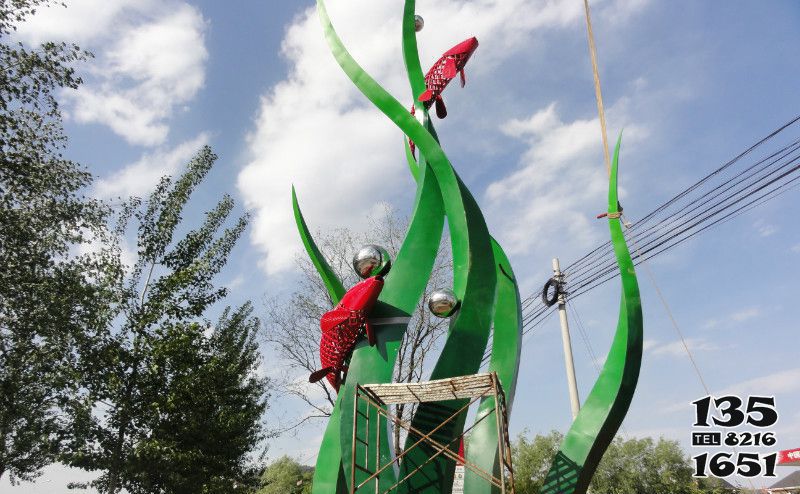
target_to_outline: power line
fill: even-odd
[[[737,198],[741,200],[747,195],[761,189],[756,186],[766,180],[768,185],[775,181],[768,179],[777,175],[777,180],[783,179],[784,175],[778,173],[791,167],[800,156],[800,139],[765,158],[699,197],[683,206],[678,214],[674,214],[656,223],[646,227],[644,220],[638,222],[629,230],[633,233],[627,236],[630,241],[641,241],[645,238],[644,244],[651,244],[674,233],[682,226],[681,219],[701,216],[718,207],[723,206],[720,210],[714,212],[712,216],[724,210],[726,201]],[[574,283],[579,283],[580,277],[596,266],[598,262],[605,262],[611,265],[615,264],[614,259],[597,258],[596,253],[593,261],[578,268],[571,265],[565,269],[571,277],[576,278]],[[610,242],[605,242],[594,252],[612,253]],[[708,207],[710,201],[721,197],[724,192],[728,194]],[[659,233],[648,233],[660,228]],[[771,158],[775,158],[770,161],[763,162]],[[742,175],[749,171],[747,176]],[[737,186],[741,187],[732,191]],[[759,165],[758,169],[752,170]]]
[[[729,219],[760,202],[761,204],[782,194],[781,189],[789,187],[794,187],[800,178],[800,174],[774,188],[764,192],[735,209],[693,231],[682,237],[680,236],[704,222],[747,199],[755,193],[760,191],[781,179],[800,170],[800,159],[794,161],[791,168],[780,175],[776,178],[757,188],[749,194],[739,198],[724,207],[705,216],[702,221],[697,221],[683,228],[676,234],[659,242],[648,248],[643,248],[633,260],[636,265],[668,250],[701,233],[716,225]],[[585,293],[605,282],[616,277],[616,265],[611,265],[600,268],[593,278],[584,281],[574,288],[575,292],[572,297]]]
[[[633,226],[627,236],[629,241],[635,241],[640,244],[642,259],[633,258],[637,263],[655,256],[714,226],[739,215],[778,196],[795,187],[800,177],[800,138],[764,158],[681,207],[680,211],[645,229],[647,219],[653,219],[658,211],[663,211],[667,208],[664,204]],[[607,276],[615,277],[616,264],[610,242],[605,242],[564,270],[574,296],[584,293],[606,281]],[[673,206],[679,204],[674,198],[666,203]],[[687,197],[686,190],[675,197]],[[696,183],[689,189],[697,189]],[[632,233],[638,228],[638,233]]]
[[[788,142],[752,161],[744,160],[760,147],[774,139],[800,120],[798,115],[650,212],[625,231],[629,243],[635,243],[639,246],[632,256],[637,265],[681,244],[697,235],[737,217],[800,186],[800,136],[784,139]],[[570,289],[570,299],[586,293],[618,276],[616,262],[610,240],[602,243],[566,267],[563,272]],[[538,293],[532,293],[521,302],[523,333],[524,337],[541,325],[554,309],[544,304]],[[483,359],[483,363],[489,360],[490,348]],[[735,166],[741,166],[740,171],[733,172]]]
[[[752,153],[757,148],[775,137],[799,120],[800,116],[797,116],[743,151],[733,158],[699,180],[686,189],[676,195],[636,222],[636,226],[631,230],[634,230],[644,225],[652,220],[667,209],[675,205],[682,199],[701,187],[715,177],[736,164],[745,157]],[[573,272],[577,270],[579,266],[587,262],[606,246],[610,246],[610,241],[607,241],[602,244],[571,264],[568,268]],[[734,178],[748,171],[791,146],[791,144],[782,149],[763,158],[733,177]],[[729,180],[712,190],[712,191],[729,182]]]

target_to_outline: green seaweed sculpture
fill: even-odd
[[[453,289],[461,305],[452,317],[446,339],[430,379],[446,378],[477,373],[491,336],[492,344],[488,370],[496,372],[505,393],[506,408],[510,414],[517,382],[522,338],[521,302],[516,278],[501,246],[491,237],[477,203],[452,166],[440,143],[426,108],[422,107],[422,123],[366,73],[348,52],[331,24],[323,0],[317,0],[317,9],[329,47],[339,65],[355,86],[405,134],[405,155],[417,188],[414,206],[408,231],[370,317],[406,321],[418,304],[432,271],[446,219],[449,230],[453,261]],[[356,384],[391,383],[397,355],[407,323],[382,324],[373,347],[362,339],[356,345],[350,358],[346,379],[342,383],[320,447],[313,483],[314,494],[346,493],[369,476],[351,463],[354,452],[367,463],[359,466],[373,472],[394,458],[388,441],[375,441],[375,431],[386,428],[385,418],[374,409],[359,410],[381,426],[370,430],[358,422],[358,437],[365,437],[369,446],[352,441]],[[635,276],[619,225],[611,219],[612,237],[624,278],[623,311],[619,324],[626,336],[617,335],[606,367],[614,368],[600,378],[584,409],[610,408],[611,419],[599,425],[588,419],[576,432],[570,430],[549,479],[550,492],[585,492],[582,474],[590,475],[617,428],[612,424],[625,413],[633,390],[610,397],[616,374],[618,354],[634,358],[626,343],[635,331],[638,316],[639,358],[641,353],[641,320]],[[413,448],[405,455],[398,469],[386,468],[363,488],[374,492],[451,493],[455,463],[442,455],[433,458],[429,449]],[[496,413],[494,403],[487,398],[480,403],[466,449],[467,461],[496,476],[503,475],[497,452],[498,436],[491,414]],[[414,101],[427,89],[418,55],[415,24],[415,0],[405,0],[402,30],[403,57]],[[293,188],[293,206],[296,223],[304,245],[334,303],[339,302],[346,290],[315,244],[304,219]],[[425,435],[466,404],[465,400],[419,404],[410,424]],[[431,438],[457,452],[457,440],[465,428],[465,412],[434,432]],[[498,491],[481,477],[467,472],[464,491],[471,494]],[[569,491],[561,491],[561,457],[571,465],[579,465]],[[622,380],[629,388],[636,380],[626,360]],[[408,141],[413,139],[419,158],[415,158]],[[616,208],[616,179],[614,174],[612,186]],[[419,439],[410,433],[406,447]]]
[[[540,494],[569,494],[586,492],[592,477],[601,458],[623,421],[632,400],[638,379],[642,355],[643,325],[639,288],[632,260],[622,231],[617,190],[618,161],[621,139],[620,134],[615,148],[609,182],[608,203],[608,219],[611,238],[622,282],[621,304],[617,329],[604,366],[583,406],[566,435],[540,490]]]

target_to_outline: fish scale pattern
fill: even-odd
[[[331,369],[325,376],[337,392],[347,373],[346,363],[350,358],[358,340],[367,330],[369,323],[368,316],[375,303],[384,283],[381,277],[376,276],[367,279],[357,284],[348,291],[334,309],[323,315],[320,322],[322,333],[320,341],[320,355],[321,369]]]
[[[437,97],[441,97],[441,93],[449,83],[453,79],[455,75],[448,77],[444,75],[446,65],[447,67],[446,59],[449,58],[453,59],[455,63],[455,67],[459,67],[463,59],[468,55],[464,53],[460,53],[443,57],[444,63],[438,63],[433,66],[425,76],[426,87],[431,91],[434,97],[424,103],[427,110]]]
[[[366,318],[363,310],[351,310],[348,318],[343,322],[326,328],[326,323],[331,320],[323,317],[321,321],[322,335],[320,342],[320,361],[323,369],[329,368],[333,370],[324,376],[337,391],[346,374],[345,361],[349,358],[358,339],[362,334]]]

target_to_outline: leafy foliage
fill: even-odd
[[[225,291],[212,283],[246,225],[246,217],[239,218],[231,228],[223,228],[234,207],[227,195],[207,214],[202,227],[177,237],[185,205],[217,158],[205,147],[176,181],[164,177],[147,201],[132,200],[122,206],[116,230],[108,231],[109,207],[80,194],[93,180],[88,171],[61,155],[66,144],[57,97],[60,90],[77,88],[81,83],[74,66],[92,55],[69,43],[45,43],[33,49],[9,40],[17,25],[49,0],[10,0],[0,5],[0,266],[0,432],[0,478],[8,471],[12,482],[35,479],[42,467],[59,458],[74,466],[104,472],[93,485],[106,493],[125,488],[130,492],[226,492],[253,484],[256,477],[246,462],[265,435],[259,419],[266,406],[266,381],[255,374],[260,358],[254,336],[259,326],[249,303],[237,309],[226,309],[215,326],[202,319],[209,308],[224,297]],[[129,223],[136,223],[138,262],[128,270],[121,261]]]
[[[261,477],[261,486],[255,494],[311,494],[311,490],[313,475],[313,469],[301,465],[296,461],[286,456],[283,456],[268,466],[263,473]]]
[[[624,440],[618,436],[607,450],[592,480],[590,492],[598,494],[731,494],[735,491],[715,479],[693,479],[690,461],[677,442],[660,438],[657,442],[650,438]],[[523,434],[518,437],[513,449],[516,491],[521,494],[535,494],[540,490],[552,460],[563,438],[562,434],[554,431],[546,435],[537,435],[531,441]]]
[[[514,479],[517,492],[522,494],[538,492],[542,486],[552,461],[563,439],[563,434],[553,431],[547,435],[537,435],[530,441],[523,433],[519,436],[512,449],[513,455]]]
[[[56,97],[57,90],[77,88],[81,80],[75,73],[74,64],[90,56],[74,45],[46,43],[33,50],[8,39],[16,26],[46,1],[14,0],[0,4],[0,265],[4,267],[0,272],[0,478],[7,471],[12,482],[35,479],[42,467],[53,461],[59,446],[59,432],[63,425],[60,409],[71,392],[72,382],[69,375],[74,359],[73,349],[75,341],[107,324],[110,314],[102,302],[107,279],[115,277],[120,268],[109,251],[91,249],[88,244],[103,238],[108,211],[100,202],[82,197],[81,192],[91,181],[91,175],[79,165],[62,157],[61,152],[66,142]]]
[[[260,418],[266,406],[266,380],[255,375],[260,358],[255,338],[259,324],[249,303],[236,310],[226,309],[215,326],[200,318],[227,294],[225,289],[214,285],[213,279],[225,265],[231,250],[247,225],[247,217],[240,217],[229,228],[223,228],[235,205],[227,195],[206,215],[202,225],[180,237],[176,234],[187,202],[217,158],[206,146],[191,161],[186,172],[175,180],[165,177],[145,202],[134,200],[123,209],[116,232],[116,245],[122,243],[130,222],[136,224],[138,260],[127,275],[119,278],[115,285],[116,306],[120,316],[117,324],[108,326],[81,347],[79,366],[83,392],[72,408],[73,422],[65,461],[74,466],[103,473],[92,485],[102,492],[116,493],[123,488],[132,493],[159,492],[228,492],[234,485],[245,486],[254,480],[247,466],[248,457],[264,437]]]

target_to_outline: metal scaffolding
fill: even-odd
[[[460,463],[490,484],[500,489],[501,493],[515,494],[510,442],[508,432],[508,419],[504,393],[496,373],[492,372],[416,383],[405,383],[357,385],[353,411],[352,449],[349,493],[354,494],[372,482],[375,494],[386,494],[396,489],[431,461],[440,455]],[[498,477],[470,462],[454,451],[465,435],[479,423],[491,415],[495,417],[498,441],[497,449],[500,468]],[[387,405],[447,401],[451,400],[468,400],[466,404],[450,415],[442,417],[441,421],[426,434],[389,411]],[[423,444],[435,451],[424,464],[419,465],[387,489],[382,491],[379,482],[379,475],[387,469],[400,462],[406,454]],[[462,414],[466,414],[469,407],[481,399],[493,400],[494,406],[470,427],[445,444],[435,440],[433,435]],[[388,433],[381,416],[396,427],[400,427],[417,440],[400,454],[381,464],[380,456],[382,436]],[[364,447],[364,465],[357,464],[357,443]],[[357,483],[356,469],[368,475],[366,479]],[[370,413],[373,408],[377,415],[377,421],[373,417],[374,429],[370,430]],[[375,455],[374,461],[375,471],[368,470],[371,454]],[[370,447],[370,437],[376,441],[374,451]],[[363,425],[364,437],[359,437],[359,428]],[[363,412],[359,407],[363,402],[367,409]]]

